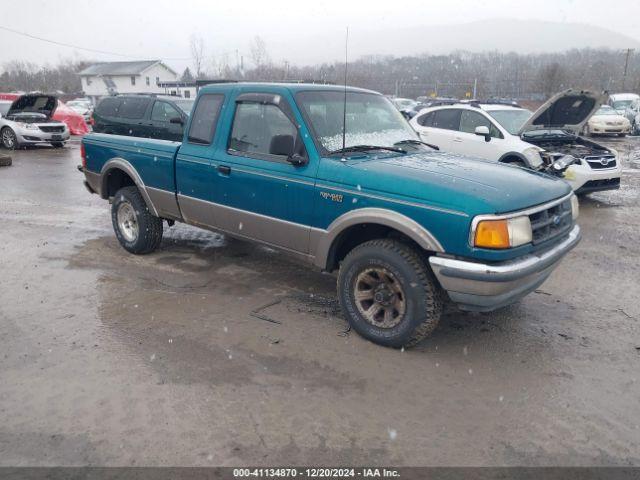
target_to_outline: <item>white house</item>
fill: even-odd
[[[83,91],[85,95],[95,100],[106,95],[140,93],[165,93],[165,89],[158,84],[168,82],[174,82],[178,80],[178,74],[160,60],[148,60],[143,61],[106,62],[94,64],[79,72]]]

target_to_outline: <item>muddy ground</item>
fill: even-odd
[[[63,150],[42,149],[14,152],[14,165],[0,170],[0,465],[279,465],[283,464],[428,465],[640,465],[640,171],[626,167],[620,192],[594,194],[580,203],[584,238],[541,289],[514,306],[489,314],[447,313],[435,334],[410,352],[381,348],[348,331],[337,307],[334,277],[313,271],[276,252],[186,226],[167,228],[160,252],[134,257],[120,248],[112,231],[107,203],[87,193],[75,168],[80,158],[76,142]],[[627,159],[640,145],[637,139],[611,140]]]

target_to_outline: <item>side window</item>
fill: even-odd
[[[168,123],[172,118],[181,117],[180,113],[171,105],[169,103],[161,101],[156,101],[153,107],[151,115],[151,120],[157,122],[164,122]]]
[[[212,143],[220,110],[224,100],[224,96],[220,94],[204,94],[199,99],[192,114],[192,118],[189,130],[188,137],[188,142],[207,145]]]
[[[434,116],[432,124],[433,128],[437,128],[451,130],[459,130],[461,110],[457,109],[442,109],[434,112]]]
[[[272,104],[265,104],[244,102],[237,104],[229,145],[229,150],[265,155],[271,155],[273,144],[279,136],[287,135],[297,138],[297,129],[280,108]]]
[[[436,112],[431,112],[420,116],[417,120],[418,124],[422,126],[429,127],[431,127],[433,122],[434,114]]]
[[[118,116],[119,108],[122,100],[118,98],[107,97],[100,101],[97,108],[97,114],[108,117],[113,117]]]
[[[466,133],[475,134],[475,129],[479,126],[485,126],[489,128],[491,137],[496,138],[503,138],[502,134],[492,121],[483,115],[474,111],[465,110],[461,112],[460,131]]]
[[[145,98],[139,98],[132,97],[128,98],[123,99],[119,109],[119,116],[129,119],[139,119],[143,118],[149,104],[149,99]]]

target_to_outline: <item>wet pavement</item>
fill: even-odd
[[[160,251],[147,256],[132,256],[120,248],[112,231],[107,203],[87,193],[75,168],[80,154],[76,143],[62,150],[42,149],[13,152],[13,166],[0,169],[0,452],[0,465],[321,465],[640,465],[640,171],[626,166],[620,192],[594,194],[580,202],[584,239],[540,289],[515,305],[488,315],[448,311],[435,333],[413,350],[400,351],[378,347],[349,332],[337,306],[334,277],[313,271],[278,252],[182,225],[166,230]],[[640,138],[605,140],[630,161],[640,148]]]

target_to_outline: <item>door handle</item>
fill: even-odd
[[[224,175],[229,175],[231,171],[231,168],[228,166],[223,165],[219,165],[217,168],[218,172]]]

